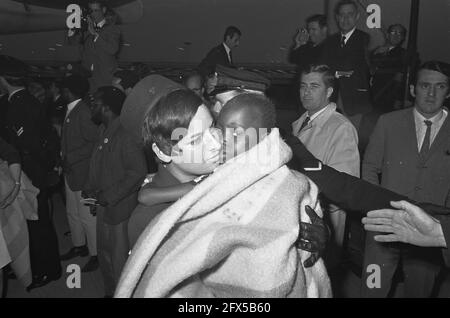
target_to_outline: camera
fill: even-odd
[[[88,30],[90,14],[90,12],[89,8],[83,7],[80,9],[82,10],[81,19],[81,25],[80,30],[83,31],[83,32]]]

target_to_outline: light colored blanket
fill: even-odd
[[[10,258],[12,269],[23,286],[28,286],[32,280],[29,249],[29,237],[27,224],[26,220],[38,220],[37,207],[37,197],[39,190],[33,186],[28,177],[22,171],[21,182],[21,187],[18,195],[11,205],[4,209],[0,209],[0,224],[1,228],[0,233],[7,249],[2,252],[5,252],[4,256]],[[0,195],[3,199],[11,191],[14,186],[14,181],[11,176],[6,162],[2,161],[0,164]]]
[[[321,259],[311,268],[303,268],[303,262],[310,256],[308,252],[296,249],[295,244],[298,237],[300,220],[310,222],[304,208],[309,204],[320,216],[322,212],[317,199],[317,187],[305,176],[289,170],[284,164],[292,157],[289,147],[280,139],[278,130],[274,130],[270,135],[250,150],[223,165],[190,192],[166,210],[146,228],[134,248],[125,267],[116,291],[116,297],[332,297],[328,275]]]

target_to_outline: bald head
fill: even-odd
[[[186,87],[195,93],[199,96],[203,96],[204,90],[204,80],[202,76],[198,73],[192,73],[185,77],[184,81],[183,82]]]

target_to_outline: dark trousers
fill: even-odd
[[[123,268],[127,260],[129,251],[128,236],[128,220],[125,221],[116,225],[111,225],[104,222],[105,209],[101,207],[97,207],[97,250],[99,263],[104,282],[105,291],[105,295],[113,296]]]
[[[367,232],[362,276],[361,285],[361,296],[369,298],[387,298],[392,288],[394,275],[401,263],[404,276],[404,297],[411,298],[427,298],[431,296],[438,276],[442,267],[440,252],[438,248],[423,248],[399,243],[391,244],[387,244],[376,242],[373,237],[378,233]],[[374,272],[367,272],[368,267],[373,264],[379,266],[380,270],[380,279],[381,283],[379,288],[369,288],[367,281],[369,277]]]
[[[40,192],[37,197],[38,205],[38,220],[34,221],[27,221],[29,236],[30,256],[32,275],[37,276],[46,275],[56,277],[61,274],[61,266],[59,256],[59,250],[56,232],[52,221],[50,218],[48,202],[48,195],[46,189],[40,189]]]

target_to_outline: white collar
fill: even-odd
[[[310,122],[312,121],[327,110],[329,108],[332,106],[335,106],[334,103],[329,103],[329,104],[317,112],[315,113],[311,116],[308,115],[306,116],[310,118]]]
[[[9,94],[8,101],[10,101],[13,95],[20,91],[24,90],[25,88],[23,87],[21,88],[19,88],[14,90]]]
[[[445,115],[447,115],[447,110],[443,108],[442,108],[440,112],[434,116],[430,118],[425,118],[415,107],[414,109],[414,115],[417,121],[422,123],[427,120],[432,122],[434,125],[442,120]]]
[[[73,109],[78,103],[79,101],[80,103],[81,99],[78,99],[72,102],[67,105],[67,112],[69,112],[73,110]]]
[[[106,19],[103,19],[103,20],[96,24],[96,25],[98,28],[102,28],[105,24],[106,23]]]
[[[231,50],[225,43],[224,41],[223,45],[225,49],[227,54],[229,55],[229,54]]]
[[[352,30],[345,34],[341,33],[341,37],[344,36],[345,36],[345,43],[347,43],[347,42],[351,37],[355,31],[356,29],[356,28],[355,26]]]

